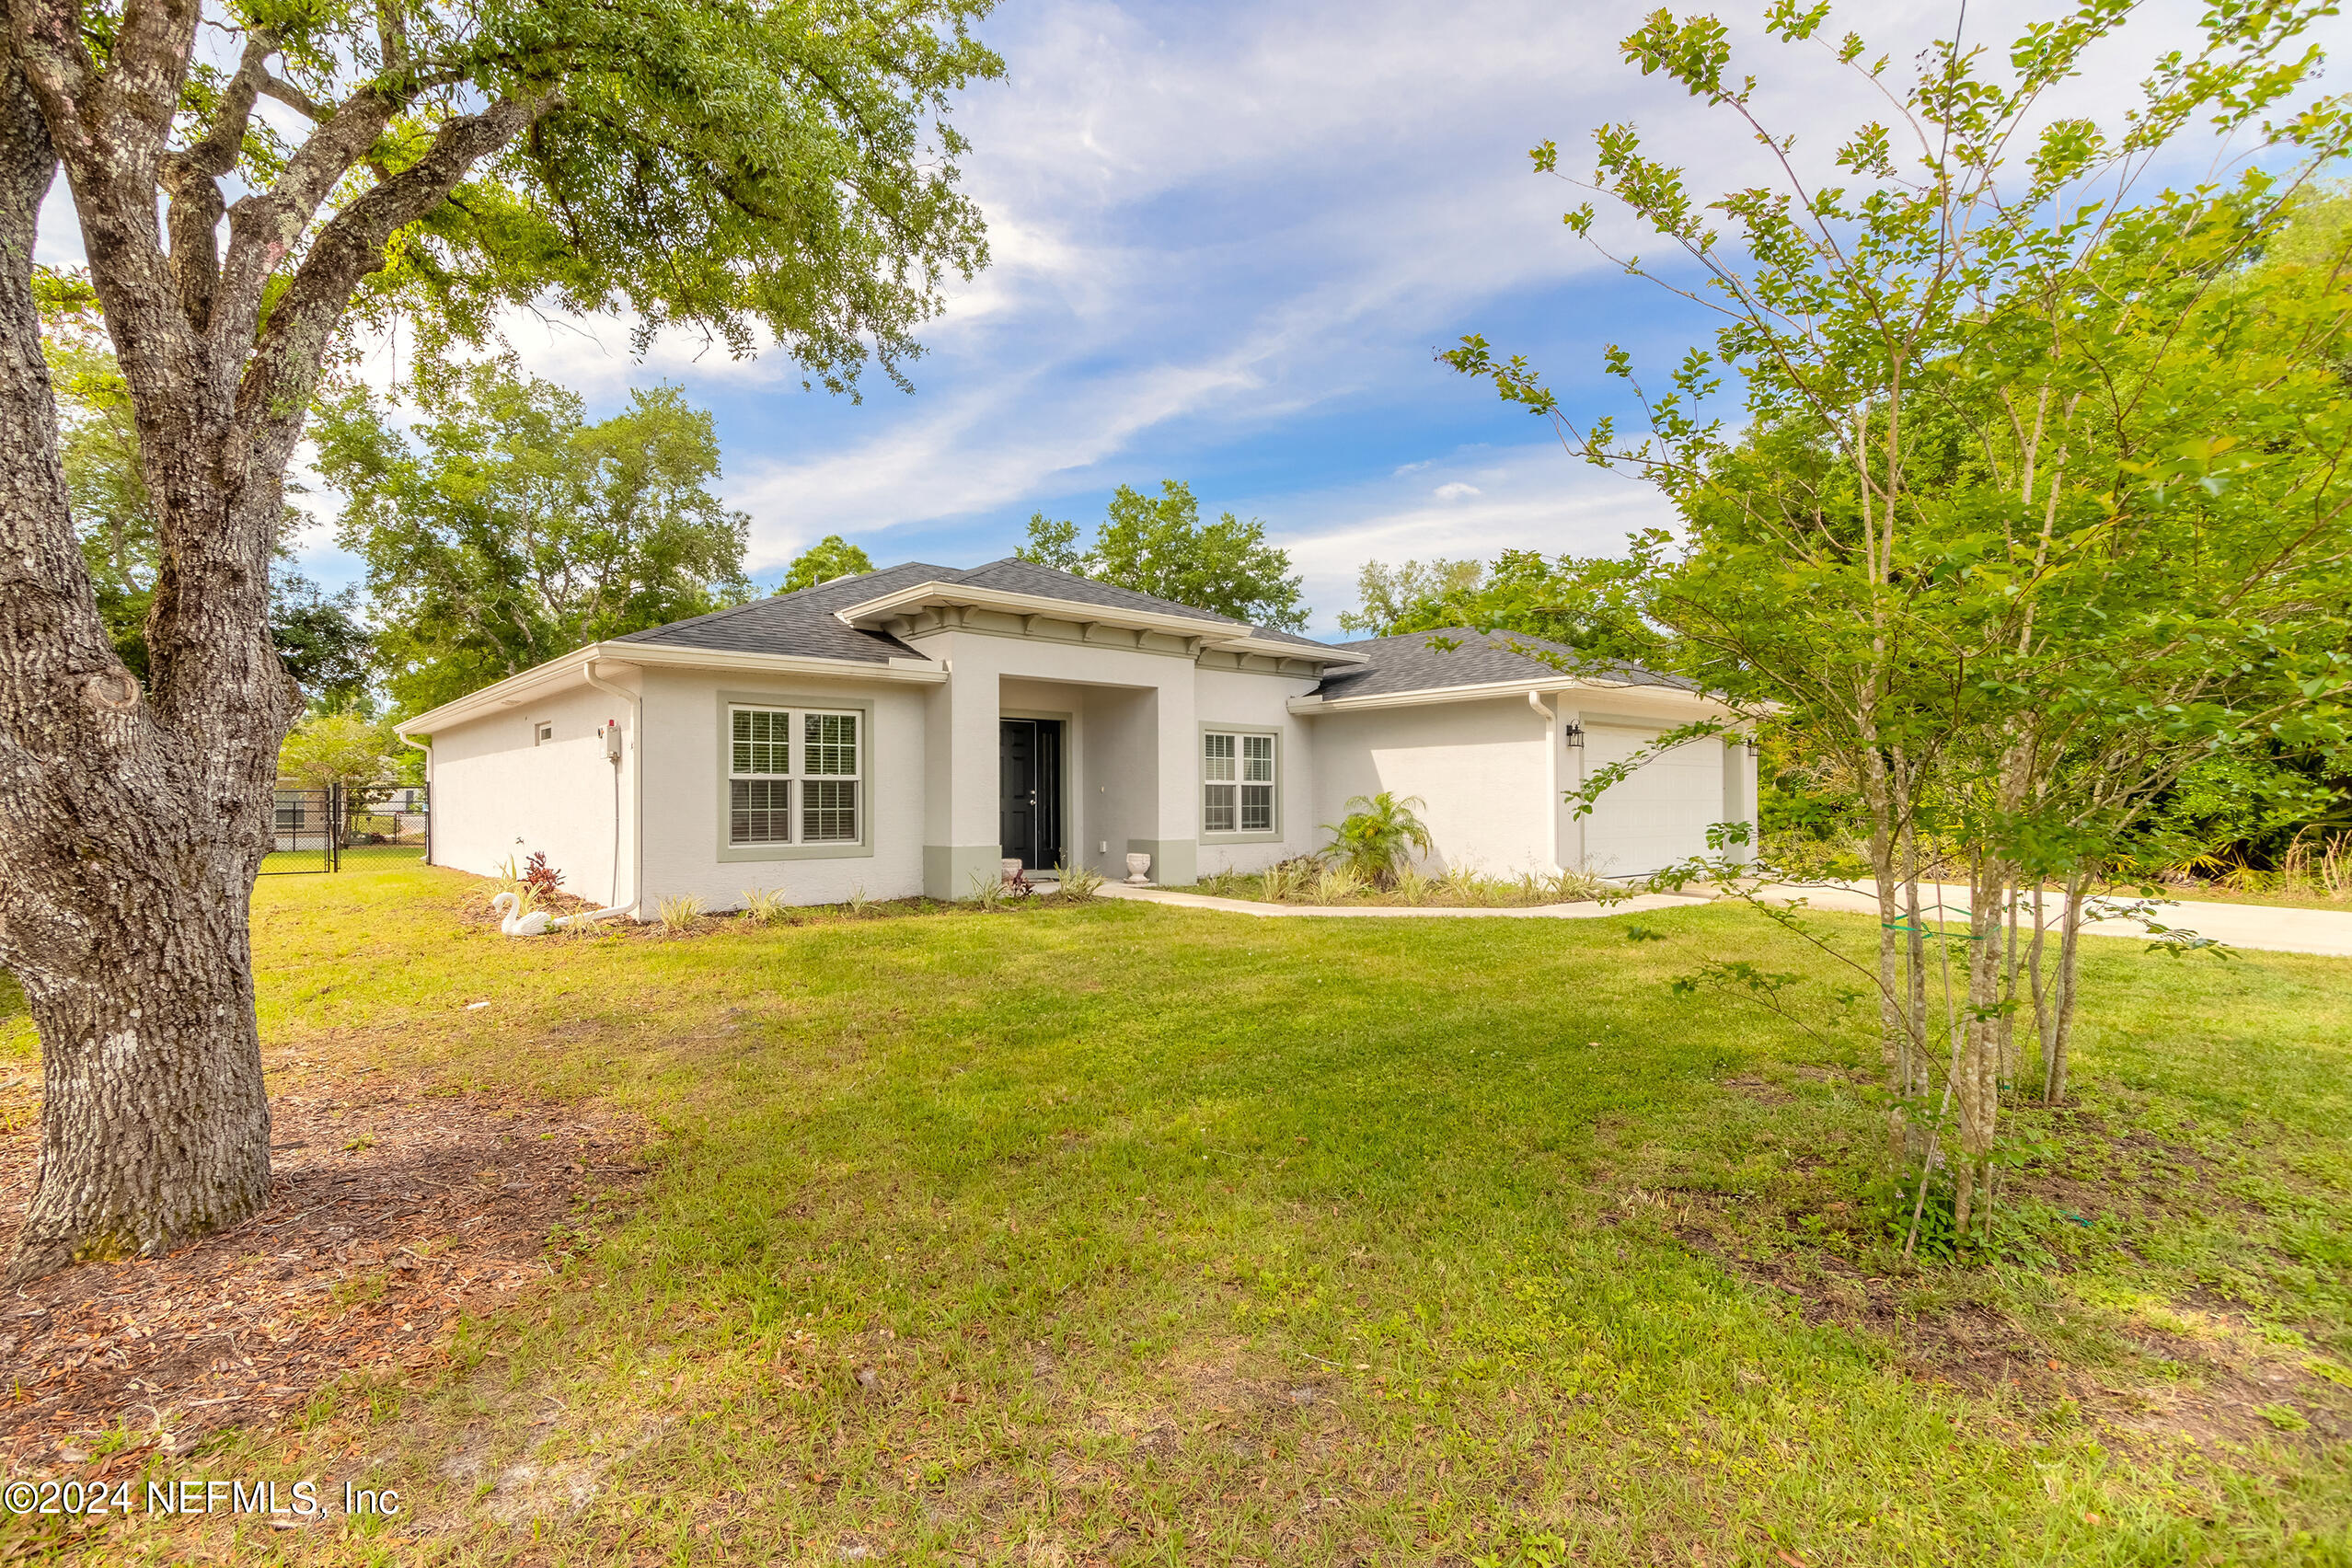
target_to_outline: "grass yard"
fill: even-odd
[[[1706,954],[1827,976],[1827,967],[1739,909],[1697,908],[1599,921],[1265,921],[1127,903],[513,941],[455,915],[470,879],[398,864],[265,882],[256,898],[261,1019],[274,1074],[415,1072],[443,1090],[595,1101],[656,1127],[641,1186],[576,1205],[544,1286],[462,1329],[437,1367],[345,1381],[277,1430],[223,1433],[155,1472],[398,1486],[413,1509],[392,1524],[135,1521],[77,1536],[44,1521],[0,1521],[0,1548],[129,1562],[1014,1563],[2352,1564],[2352,962],[2277,955],[2195,963],[2093,938],[2076,1109],[2019,1124],[2058,1152],[2019,1173],[1997,1266],[1901,1271],[1891,1252],[1861,1020],[1835,1025],[1830,1042],[1667,984]],[[36,1049],[17,1018],[0,1069],[21,1076]]]

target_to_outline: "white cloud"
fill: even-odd
[[[1475,465],[1483,488],[1450,481],[1427,493],[1398,476],[1285,497],[1282,503],[1294,523],[1273,536],[1290,555],[1314,611],[1312,630],[1334,631],[1338,613],[1356,604],[1356,574],[1367,559],[1489,559],[1505,548],[1589,556],[1616,553],[1632,531],[1673,525],[1672,507],[1654,487],[1575,462],[1552,443],[1502,449],[1475,449],[1427,464],[1441,470]],[[1447,498],[1443,492],[1458,489],[1471,493]]]
[[[1478,486],[1460,481],[1453,481],[1436,487],[1430,493],[1440,501],[1453,501],[1479,495],[1483,493]]]

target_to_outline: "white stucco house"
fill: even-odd
[[[543,850],[576,893],[650,912],[661,897],[692,894],[714,910],[737,906],[746,888],[778,888],[795,903],[834,903],[851,895],[965,897],[1009,856],[1038,869],[1076,861],[1120,878],[1131,851],[1150,855],[1154,881],[1178,886],[1219,868],[1253,869],[1321,847],[1349,797],[1385,790],[1422,799],[1438,867],[1467,863],[1494,874],[1570,868],[1636,875],[1703,850],[1711,824],[1753,820],[1756,769],[1747,744],[1709,738],[1649,761],[1580,820],[1562,798],[1592,767],[1630,755],[1669,728],[1724,710],[1685,684],[1633,670],[1574,676],[1536,656],[1537,640],[1463,629],[1328,645],[1012,559],[966,570],[911,562],[594,644],[416,717],[401,731],[428,746],[436,862],[480,873]]]

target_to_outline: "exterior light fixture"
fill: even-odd
[[[1585,731],[1579,722],[1571,721],[1563,728],[1563,738],[1567,746],[1574,748],[1582,748],[1585,744]]]

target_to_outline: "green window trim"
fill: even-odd
[[[1200,723],[1200,843],[1205,846],[1275,842],[1282,840],[1282,731],[1273,728],[1205,721]]]
[[[870,699],[797,694],[729,691],[719,693],[720,772],[718,793],[717,859],[721,862],[870,857],[872,847],[873,704]]]

